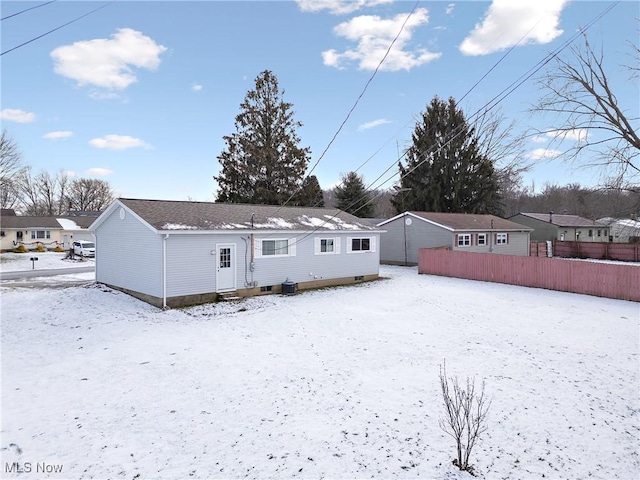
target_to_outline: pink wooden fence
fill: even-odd
[[[612,264],[548,258],[425,249],[419,249],[419,274],[430,274],[540,288],[627,300],[640,301],[640,266]]]
[[[556,240],[553,244],[553,250],[554,256],[583,258],[606,259],[638,262],[640,259],[640,244],[611,243],[601,242],[588,242],[560,241]]]

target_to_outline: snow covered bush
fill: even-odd
[[[457,377],[446,378],[446,362],[440,369],[440,382],[446,414],[439,419],[439,424],[443,431],[455,440],[457,457],[453,462],[459,469],[474,474],[473,468],[469,463],[471,452],[478,439],[486,430],[487,413],[491,402],[485,398],[485,384],[483,380],[480,391],[476,391],[475,380],[467,377],[465,384],[461,385]]]

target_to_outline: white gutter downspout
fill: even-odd
[[[166,309],[167,307],[167,291],[166,268],[166,241],[169,237],[169,234],[165,234],[163,238],[162,250],[163,262],[163,307],[161,308]]]

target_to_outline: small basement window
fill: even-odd
[[[364,276],[355,276],[354,279],[356,281],[364,281]]]
[[[272,292],[273,290],[273,286],[269,285],[270,286],[261,286],[260,288],[260,292]]]

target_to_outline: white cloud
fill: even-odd
[[[455,4],[453,3],[451,3],[447,5],[445,13],[448,15],[452,14],[454,10],[455,6]]]
[[[121,90],[136,82],[137,78],[131,67],[155,70],[160,64],[159,55],[168,49],[158,44],[152,39],[133,29],[125,28],[119,30],[108,39],[97,39],[76,42],[71,45],[62,46],[55,49],[50,54],[54,61],[54,72],[77,81],[79,86],[92,85],[106,89]]]
[[[558,150],[540,148],[534,150],[528,154],[528,158],[535,160],[552,159],[556,158],[562,154],[562,152]]]
[[[568,0],[545,0],[531,1],[493,0],[481,24],[476,24],[475,28],[462,43],[459,48],[463,54],[475,56],[488,54],[506,49],[518,44],[547,44],[562,34],[564,32],[558,29],[560,15]]]
[[[104,137],[96,138],[89,141],[90,145],[96,148],[112,150],[122,150],[139,147],[150,148],[150,145],[139,139],[130,136],[114,135],[105,135]]]
[[[86,170],[85,174],[87,175],[94,176],[107,176],[113,173],[113,171],[109,169],[105,168],[96,167]]]
[[[106,91],[97,90],[93,90],[89,93],[89,97],[95,100],[119,100],[124,98],[118,93]]]
[[[193,84],[191,88],[193,92],[198,92],[202,91],[203,87],[204,86],[197,84]]]
[[[549,139],[544,136],[538,135],[535,136],[531,138],[534,143],[544,143],[549,141]]]
[[[379,119],[374,121],[368,122],[363,124],[358,127],[358,131],[362,131],[377,127],[381,125],[387,124],[391,123],[391,121],[386,119]]]
[[[390,19],[382,19],[378,16],[357,16],[334,27],[334,33],[339,36],[357,42],[357,46],[340,53],[333,49],[321,53],[325,65],[343,69],[345,63],[356,62],[361,70],[375,70],[389,48],[389,46],[400,30],[403,24],[407,19],[407,14],[399,14]],[[423,48],[417,48],[411,51],[406,48],[413,35],[413,30],[429,21],[427,9],[420,8],[410,17],[380,69],[388,71],[408,70],[434,60],[440,57],[441,53],[433,53]]]
[[[50,132],[44,135],[43,134],[43,138],[48,139],[58,139],[71,137],[74,133],[70,131],[53,131],[55,132]]]
[[[551,131],[546,133],[547,136],[556,139],[563,140],[567,140],[579,142],[583,142],[587,140],[588,134],[588,129],[573,129],[564,131],[566,130]]]
[[[28,112],[18,109],[7,109],[0,110],[0,119],[7,121],[11,121],[19,123],[28,123],[33,121],[36,119],[36,115],[34,113]]]
[[[328,10],[331,14],[338,15],[352,13],[360,9],[391,3],[395,0],[295,0],[301,11],[314,13],[324,10]]]

